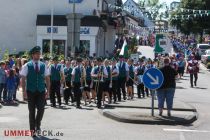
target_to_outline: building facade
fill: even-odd
[[[55,18],[54,16],[53,37],[54,42],[53,45],[53,50],[58,53],[67,55],[67,23],[65,18],[67,14],[72,13],[72,6],[71,0],[1,0],[0,3],[0,43],[1,53],[3,54],[6,49],[11,53],[17,53],[20,51],[26,51],[30,50],[33,46],[38,45],[42,47],[42,52],[44,53],[49,52],[49,43],[51,30],[50,25],[51,6],[51,2],[53,2],[54,12]],[[108,4],[115,4],[115,0],[109,0],[108,2],[105,0],[77,0],[78,2],[76,5],[76,13],[80,13],[84,15],[81,21],[80,42],[80,49],[88,55],[92,56],[94,55],[99,56],[103,56],[107,50],[110,54],[114,48],[115,36],[116,32],[115,27],[115,23],[111,24],[107,23],[107,20],[103,20],[101,17],[101,13],[105,10],[104,1]]]
[[[148,27],[154,27],[154,23],[150,20],[149,21],[148,17],[145,16],[137,3],[133,0],[127,0],[124,4],[125,8],[126,6],[127,8],[131,14],[135,17],[140,18],[144,20],[144,25]]]

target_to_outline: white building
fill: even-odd
[[[61,53],[66,54],[67,48],[67,22],[65,18],[67,14],[72,13],[72,4],[68,2],[73,0],[0,0],[0,46],[1,50],[3,50],[0,54],[2,55],[5,50],[8,49],[10,53],[16,53],[20,51],[25,51],[30,50],[33,46],[38,45],[42,47],[43,53],[49,50],[49,46],[50,34],[51,31],[50,26],[51,2],[54,1],[54,23],[53,32],[54,46],[53,50]],[[82,13],[84,17],[82,18],[81,23],[81,34],[80,41],[81,45],[86,52],[91,56],[95,54],[98,56],[102,56],[107,51],[112,52],[114,47],[115,37],[116,32],[113,26],[104,23],[100,17],[100,13],[104,10],[104,0],[76,0],[81,2],[76,5],[76,13]],[[112,2],[116,0],[111,0]]]
[[[151,20],[147,19],[149,18],[145,16],[142,12],[138,4],[133,0],[127,0],[124,4],[124,6],[128,9],[131,14],[133,14],[133,16],[143,19],[144,19],[144,25],[148,27],[154,27],[154,24]]]

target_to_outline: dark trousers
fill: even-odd
[[[30,130],[31,130],[35,131],[35,127],[36,129],[40,129],[41,121],[43,117],[44,113],[45,101],[45,93],[43,92],[38,92],[38,91],[31,93],[33,92],[27,91],[28,103],[29,114],[29,118]],[[36,111],[36,107],[37,109],[37,114]]]
[[[70,97],[71,97],[71,102],[73,103],[74,100],[71,88],[71,82],[70,81],[66,81],[66,85],[67,85],[66,89],[64,91],[64,100],[67,105]]]
[[[117,99],[118,85],[117,80],[113,80],[112,83],[112,88],[110,90],[110,97],[111,101],[113,96],[114,101],[115,103]]]
[[[149,96],[149,89],[147,88],[145,88],[145,93],[146,91],[147,96]]]
[[[195,87],[197,85],[198,73],[193,73],[195,74],[190,74],[190,81],[192,88],[193,86],[193,76],[195,78],[194,81]]]
[[[16,86],[15,93],[13,95],[13,100],[16,100],[17,88]]]
[[[51,81],[51,86],[50,99],[53,106],[56,106],[55,96],[56,94],[57,100],[59,105],[61,105],[61,101],[60,88],[61,86],[60,81]]]
[[[124,101],[126,98],[126,93],[125,89],[126,77],[124,78],[118,78],[118,90],[117,94],[118,96],[118,100],[121,101],[121,90],[122,90]]]
[[[141,93],[143,95],[143,99],[145,97],[144,86],[144,84],[142,83],[137,86],[137,90],[138,98],[141,98]]]
[[[1,100],[2,96],[2,92],[3,94],[3,99],[4,101],[7,100],[7,91],[6,84],[5,83],[1,83],[0,86],[0,102],[2,99]]]
[[[80,102],[82,95],[82,93],[80,87],[81,89],[81,83],[73,83],[74,85],[73,86],[75,87],[73,87],[75,99],[76,101],[77,107],[80,107],[81,102]]]
[[[100,108],[101,108],[101,104],[102,96],[104,89],[104,84],[106,83],[103,82],[99,82],[98,87],[96,90],[97,90],[97,107]]]

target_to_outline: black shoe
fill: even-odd
[[[78,109],[82,109],[82,107],[80,106],[75,107]]]
[[[51,103],[51,107],[55,107],[54,108],[57,106],[52,104]]]
[[[169,112],[167,113],[168,117],[171,117],[171,113]]]
[[[197,84],[198,83],[194,82],[194,85],[197,86]]]
[[[159,116],[162,116],[162,112],[163,111],[159,112]]]

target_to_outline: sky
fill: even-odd
[[[176,1],[181,1],[179,0],[159,0],[162,4],[162,2],[166,2],[168,6],[169,5],[170,5],[171,2]],[[133,0],[137,2],[140,0]],[[126,0],[123,0],[124,3]]]

